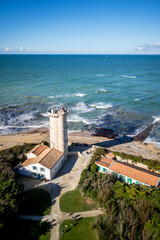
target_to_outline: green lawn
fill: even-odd
[[[73,212],[78,212],[87,211],[95,209],[97,209],[97,203],[90,200],[91,199],[83,198],[81,192],[78,188],[76,190],[70,191],[64,194],[60,199],[60,207],[61,211],[70,213]]]
[[[97,218],[84,218],[77,221],[75,224],[74,220],[66,220],[61,223],[60,228],[60,240],[97,240],[97,237],[95,231],[92,227],[95,222],[95,219]],[[64,230],[64,234],[62,236],[62,230]],[[70,225],[73,224],[73,226]],[[67,225],[67,227],[64,226]]]
[[[18,214],[22,214],[37,215],[46,215],[50,213],[51,209],[51,200],[50,196],[48,192],[44,190],[39,188],[37,188],[23,192],[19,198],[18,202],[19,206],[19,210]]]

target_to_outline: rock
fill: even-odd
[[[95,136],[106,137],[110,139],[117,139],[119,136],[119,134],[114,131],[110,129],[102,128],[98,128],[100,129],[95,129],[92,134],[92,136]]]
[[[21,161],[24,160],[25,156],[23,153],[18,155],[18,159]]]
[[[151,125],[147,127],[135,136],[134,139],[135,141],[139,141],[142,142],[147,138],[151,131],[154,126],[154,124],[151,124]]]

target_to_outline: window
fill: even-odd
[[[132,184],[132,179],[130,179],[130,184]]]
[[[37,167],[36,166],[32,166],[33,171],[34,170],[37,170]]]
[[[105,168],[103,168],[103,172],[105,172]]]
[[[127,183],[129,183],[130,179],[128,177],[127,179]]]
[[[118,173],[115,173],[115,177],[117,178],[118,177]]]
[[[101,170],[101,167],[99,165],[99,170]]]
[[[136,185],[140,186],[140,182],[136,181]]]
[[[124,177],[123,176],[124,182],[126,177],[125,176]]]
[[[109,169],[106,169],[106,173],[108,170]]]
[[[41,171],[45,172],[45,169],[44,168],[40,168],[40,172]]]

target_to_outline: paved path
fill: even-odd
[[[25,185],[25,190],[30,189],[28,188],[38,187],[42,188],[46,190],[50,193],[52,204],[51,212],[49,215],[43,216],[26,216],[22,215],[16,216],[20,218],[33,220],[37,221],[41,220],[42,221],[49,221],[54,224],[51,224],[51,236],[50,240],[59,240],[59,227],[61,222],[66,219],[72,219],[72,216],[67,216],[67,213],[64,213],[60,211],[59,204],[59,199],[62,195],[68,191],[73,190],[75,189],[79,181],[82,170],[86,167],[89,162],[91,155],[84,152],[83,154],[84,158],[75,156],[69,156],[68,159],[66,163],[61,170],[56,178],[50,181],[45,183],[43,182],[38,183],[32,187],[30,182],[29,186]],[[74,216],[87,217],[93,217],[102,214],[102,210],[93,210],[95,211],[90,211],[84,212],[74,213]],[[93,150],[88,151],[91,153],[92,151]]]
[[[94,210],[82,212],[77,212],[73,214],[68,215],[68,214],[64,212],[60,212],[59,218],[59,222],[63,222],[61,221],[72,219],[73,216],[77,218],[77,219],[83,217],[81,218],[91,217],[95,217],[100,215],[103,214],[102,210],[100,209],[96,210]],[[35,215],[22,215],[20,214],[16,216],[19,219],[27,220],[38,221],[47,221],[51,222],[57,217],[56,215],[54,216],[51,214],[43,216]]]

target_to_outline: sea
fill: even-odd
[[[47,114],[47,110],[52,107],[64,107],[68,109],[68,128],[69,132],[85,129],[93,130],[97,128],[105,128],[113,130],[121,134],[135,135],[154,122],[154,126],[149,136],[145,141],[156,143],[160,148],[160,55],[0,55],[0,135],[17,133],[41,127],[49,127],[49,120]]]

